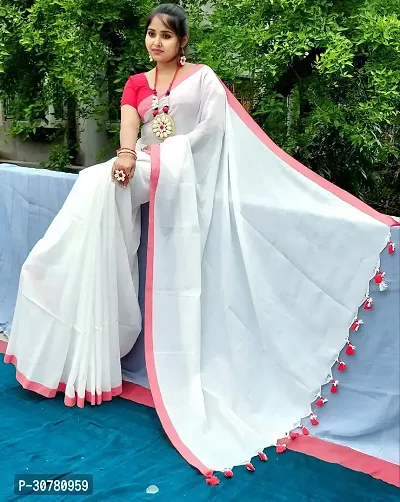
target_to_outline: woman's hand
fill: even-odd
[[[112,171],[111,173],[112,181],[117,181],[122,186],[127,186],[132,178],[133,178],[136,166],[136,159],[130,154],[121,154],[116,160],[113,165]],[[116,176],[116,171],[119,178],[119,180]],[[118,171],[122,171],[119,174]]]

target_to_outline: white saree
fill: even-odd
[[[297,427],[302,419],[311,413],[311,404],[331,377],[331,369],[345,345],[350,326],[364,300],[395,220],[380,214],[295,162],[268,139],[207,66],[199,66],[196,72],[172,88],[170,112],[176,122],[177,134],[159,145],[152,136],[149,109],[142,131],[142,144],[153,143],[151,156],[140,152],[135,175],[129,189],[116,186],[109,177],[113,160],[82,171],[66,202],[41,241],[34,248],[22,269],[16,309],[5,360],[16,365],[20,384],[52,398],[58,389],[65,391],[65,404],[99,403],[121,392],[121,357],[128,353],[140,333],[142,318],[138,302],[137,250],[140,238],[140,204],[150,201],[149,234],[146,277],[145,324],[146,366],[153,399],[163,427],[179,452],[205,475],[248,463],[252,457]]]

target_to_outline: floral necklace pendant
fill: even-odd
[[[159,101],[156,89],[158,74],[158,68],[156,65],[156,75],[153,93],[152,108],[153,112],[152,127],[152,131],[159,140],[163,141],[175,133],[175,122],[169,114],[169,107],[170,109],[169,98],[171,89],[177,74],[181,66],[178,65],[170,85],[164,97]],[[161,113],[159,110],[161,105]]]
[[[171,116],[166,113],[162,113],[155,116],[152,121],[152,130],[156,137],[160,140],[164,140],[168,137],[173,135],[175,132],[175,124]]]

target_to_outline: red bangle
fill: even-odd
[[[132,155],[136,160],[137,158],[137,154],[135,150],[128,148],[124,148],[122,147],[117,150],[117,156],[119,156],[121,154],[128,154]]]
[[[123,154],[127,154],[131,155],[136,158],[137,158],[137,155],[135,153],[127,151],[121,150],[123,151],[118,152],[117,155],[118,156]]]
[[[135,152],[135,150],[128,147],[120,147],[117,151],[124,149],[129,150],[133,152]]]
[[[137,159],[137,153],[131,148],[118,148],[117,153],[117,157],[120,157],[118,156],[126,154],[128,155],[132,155],[132,156],[136,161]]]

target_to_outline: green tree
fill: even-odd
[[[310,168],[379,209],[391,214],[400,214],[400,87],[400,0],[181,0],[191,19],[191,43],[194,50],[193,59],[211,65],[222,79],[235,85],[253,116],[275,142]],[[77,111],[81,117],[99,115],[108,110],[115,119],[123,85],[128,75],[149,68],[143,41],[145,20],[155,2],[148,0],[0,0],[0,99],[8,98],[15,118],[12,133],[28,135],[36,130],[39,118],[44,118],[49,104],[54,104],[66,110],[70,144],[68,149],[74,150],[73,125]],[[108,89],[108,94],[99,97],[100,89]],[[64,158],[62,152],[56,151],[57,159]]]
[[[323,176],[358,196],[377,208],[390,214],[400,214],[400,84],[400,0],[246,0],[214,0],[206,3],[200,0],[184,2],[196,23],[192,35],[196,51],[195,57],[211,65],[222,78],[242,86],[252,85],[251,113],[274,141],[296,158]]]
[[[70,138],[73,143],[73,124],[77,113],[82,117],[98,115],[109,109],[117,109],[121,90],[128,76],[133,72],[142,70],[149,62],[143,46],[144,22],[154,3],[148,0],[1,0],[0,7],[0,99],[8,99],[14,120],[12,133],[28,136],[36,132],[40,119],[44,119],[50,104],[55,104],[60,116],[65,109]],[[100,89],[110,91],[99,96]]]

